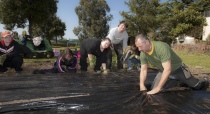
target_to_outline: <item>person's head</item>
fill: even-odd
[[[43,39],[42,37],[34,37],[32,40],[34,45],[37,46],[39,46],[41,43]]]
[[[72,50],[71,50],[68,48],[67,48],[63,51],[62,56],[62,60],[65,60],[63,61],[68,60],[69,60],[73,57],[73,53]]]
[[[1,35],[2,39],[4,42],[7,47],[11,42],[13,40],[12,35],[12,33],[10,31],[6,30],[2,32]]]
[[[137,45],[131,45],[130,49],[132,54],[137,54],[139,51],[137,47],[135,46]]]
[[[125,31],[128,26],[128,25],[125,21],[121,21],[118,26],[118,29],[120,33]]]
[[[135,44],[139,51],[145,52],[149,52],[151,48],[151,44],[148,37],[147,36],[143,34],[140,34],[136,36],[135,39]]]
[[[27,34],[27,33],[24,29],[22,32],[22,36],[28,35]]]
[[[101,42],[101,47],[104,49],[108,48],[110,46],[111,42],[112,41],[108,38],[103,38]]]

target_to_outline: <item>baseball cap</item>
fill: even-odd
[[[10,35],[11,36],[12,35],[10,31],[6,30],[2,32],[1,35],[3,37],[9,36]]]

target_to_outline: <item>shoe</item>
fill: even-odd
[[[16,76],[21,76],[21,74],[22,76],[21,71],[16,71]]]
[[[133,70],[130,66],[127,70],[128,71],[132,71]]]
[[[201,86],[200,90],[207,90],[209,86],[209,83],[208,78],[204,78],[206,77],[202,78],[205,80],[201,82]]]
[[[137,70],[140,71],[141,67],[137,66]]]
[[[101,74],[101,71],[99,70],[95,71],[94,70],[93,74]]]

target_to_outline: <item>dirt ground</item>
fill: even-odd
[[[47,61],[43,62],[39,62],[29,63],[24,63],[22,67],[23,68],[22,75],[29,75],[29,77],[31,73],[32,74],[35,69],[45,69],[52,68],[53,62],[51,61]],[[202,77],[209,77],[210,79],[210,72],[205,72],[201,69],[203,68],[193,68],[191,67],[190,69],[192,74],[197,77],[199,78]],[[15,73],[14,69],[10,69],[5,73],[0,74],[0,76],[8,76],[15,75]]]

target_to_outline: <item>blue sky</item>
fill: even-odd
[[[79,5],[79,0],[59,0],[57,14],[57,16],[63,21],[61,22],[65,22],[67,28],[66,29],[65,33],[64,38],[69,39],[77,39],[77,35],[76,37],[73,32],[73,28],[78,26],[78,18],[75,12],[75,7]],[[122,19],[122,18],[119,12],[122,11],[127,11],[129,10],[128,6],[124,4],[124,1],[128,1],[127,2],[130,0],[106,0],[108,5],[109,5],[110,9],[110,14],[114,15],[113,16],[113,18],[110,22],[111,29],[112,27],[116,27]],[[22,30],[29,30],[26,28],[24,29],[16,29],[13,31],[17,31],[19,34],[20,35],[22,34]],[[0,24],[0,31],[3,31],[4,29],[2,24]]]

